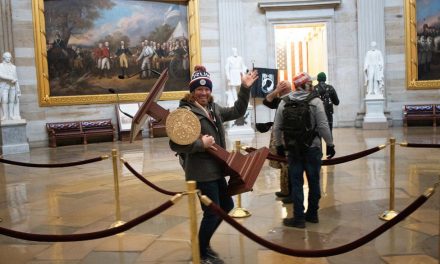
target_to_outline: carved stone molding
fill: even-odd
[[[14,54],[13,47],[12,24],[11,0],[0,0],[0,52],[2,53],[6,51],[8,51]]]
[[[267,9],[283,9],[304,8],[308,8],[306,9],[315,8],[334,8],[339,5],[340,5],[341,1],[342,0],[293,0],[291,1],[269,2],[260,2],[258,3],[258,7],[266,10]]]

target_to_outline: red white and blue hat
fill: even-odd
[[[306,72],[302,72],[298,74],[293,78],[294,87],[300,87],[307,83],[308,82],[312,81],[312,79],[309,74],[306,73]]]
[[[194,73],[192,75],[191,80],[189,84],[189,88],[190,92],[192,92],[197,88],[202,86],[207,87],[212,91],[212,83],[210,78],[210,74],[207,72],[205,67],[201,65],[196,65],[194,69]]]

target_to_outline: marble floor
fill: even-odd
[[[69,168],[31,168],[0,164],[0,227],[40,234],[76,234],[106,229],[118,221],[128,221],[160,205],[171,198],[152,189],[133,176],[127,169],[120,166],[119,189],[115,192],[112,159]],[[389,209],[390,177],[389,169],[390,147],[361,159],[333,166],[322,167],[322,194],[319,224],[307,224],[306,230],[282,226],[282,218],[291,216],[292,206],[283,204],[274,194],[279,188],[279,172],[265,164],[252,191],[241,195],[241,205],[253,215],[236,220],[262,238],[286,247],[298,249],[326,249],[344,245],[370,232],[384,223],[378,216]],[[49,263],[84,264],[104,263],[108,264],[135,263],[191,263],[190,224],[187,197],[159,215],[119,235],[90,241],[55,243],[25,241],[0,235],[0,264],[45,264]],[[254,242],[226,223],[222,224],[213,238],[212,245],[226,263],[236,264],[271,263],[347,264],[356,263],[425,263],[430,264],[439,263],[439,189],[436,193],[422,206],[402,222],[365,245],[347,253],[330,257],[312,258],[298,258],[274,252]],[[164,189],[172,191],[182,191],[186,189],[183,174],[177,159],[169,149],[167,138],[144,139],[133,143],[112,142],[67,146],[55,148],[33,148],[29,153],[3,156],[7,159],[35,163],[54,163],[75,161],[111,154],[112,149],[116,149],[121,156],[150,181]],[[419,149],[396,146],[395,210],[400,211],[440,180],[440,149]],[[395,137],[397,142],[426,143],[440,144],[440,132],[430,127],[404,129],[399,127],[386,130],[366,130],[351,128],[335,128],[334,133],[337,156],[343,156],[387,143],[390,137]],[[267,146],[269,134],[257,134],[252,138],[241,139],[243,143],[255,147]],[[198,205],[197,216],[200,221],[201,211]],[[231,151],[234,141],[231,137],[229,143]]]

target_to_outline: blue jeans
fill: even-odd
[[[216,204],[220,206],[226,213],[233,209],[234,205],[232,197],[227,194],[227,184],[225,178],[220,179],[215,181],[205,182],[197,182],[197,187],[201,192],[202,195],[205,195],[209,198]],[[210,240],[216,230],[219,226],[222,220],[217,214],[213,212],[202,203],[201,202],[201,206],[203,211],[203,217],[200,225],[199,234],[199,238],[200,254],[202,257],[206,256],[206,249],[210,244]]]
[[[301,159],[295,158],[290,155],[288,157],[288,173],[289,175],[291,192],[290,193],[293,203],[293,213],[295,218],[304,219],[304,194],[303,187],[304,183],[303,172],[305,171],[309,186],[308,205],[308,213],[316,214],[319,207],[319,201],[321,197],[320,184],[320,174],[322,153],[319,147],[308,148],[308,150]]]

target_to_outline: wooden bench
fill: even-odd
[[[403,123],[405,128],[410,124],[424,125],[428,124],[436,127],[437,122],[440,118],[440,104],[423,104],[418,105],[405,105],[403,108]]]
[[[90,120],[80,121],[80,125],[83,133],[84,135],[84,144],[87,144],[90,139],[94,138],[98,138],[107,137],[111,139],[111,141],[114,141],[115,128],[111,122],[111,119],[104,119],[100,120]]]
[[[83,144],[87,144],[90,138],[98,138],[107,137],[114,141],[114,127],[110,119],[102,119],[100,120],[95,120],[73,121],[63,122],[47,123],[46,126],[48,132],[49,142],[49,147],[56,147],[58,142],[71,143],[79,142]]]

